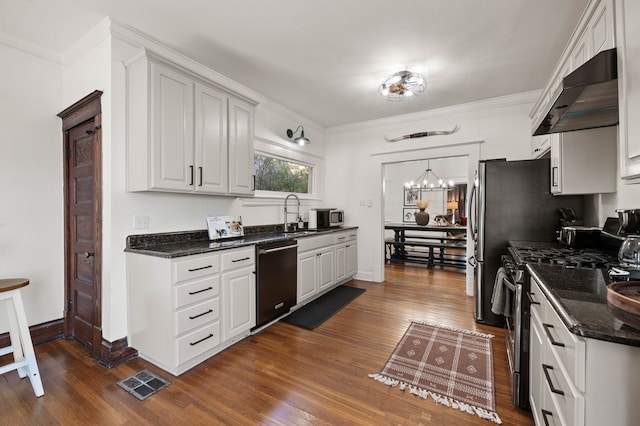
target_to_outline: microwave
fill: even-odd
[[[339,209],[326,208],[322,209],[310,209],[309,214],[308,229],[327,229],[332,227],[336,227],[344,225],[344,211]]]

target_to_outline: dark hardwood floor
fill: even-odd
[[[353,281],[348,284],[368,290],[317,329],[310,331],[280,322],[246,339],[178,377],[173,376],[139,358],[110,369],[104,369],[91,359],[87,350],[75,341],[58,340],[35,346],[45,392],[41,398],[35,398],[28,379],[22,380],[13,372],[0,376],[0,425],[60,424],[90,425],[145,424],[308,425],[312,424],[335,425],[355,424],[380,425],[491,425],[490,421],[449,408],[384,385],[369,378],[368,374],[380,371],[411,320],[426,321],[494,334],[493,344],[497,405],[496,409],[504,425],[534,425],[530,413],[513,407],[503,329],[478,325],[473,319],[473,298],[464,295],[464,272],[394,264],[387,266],[385,283]],[[144,401],[139,401],[118,386],[117,382],[146,367],[173,383]],[[0,364],[9,362],[6,356],[0,358]]]

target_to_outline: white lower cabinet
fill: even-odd
[[[236,341],[247,336],[256,323],[256,299],[255,276],[255,247],[232,250],[223,253],[223,262],[222,279],[223,289],[222,294],[224,306],[223,337],[225,341]]]
[[[333,237],[327,236],[305,238],[298,241],[298,271],[297,302],[298,304],[306,300],[331,287],[335,284],[335,250],[333,244]],[[315,247],[310,249],[307,247]]]
[[[255,325],[255,264],[254,247],[169,259],[127,252],[127,272],[129,344],[138,351],[140,357],[175,375],[179,375],[249,334],[249,329]]]
[[[302,238],[298,240],[298,272],[297,305],[305,302],[316,296],[329,290],[334,287],[351,279],[357,273],[357,229],[348,231],[337,232],[311,237]]]
[[[335,276],[336,282],[341,282],[354,276],[357,271],[357,230],[337,233],[335,236],[336,274]]]
[[[536,425],[549,425],[586,426],[606,425],[627,426],[636,425],[640,416],[640,405],[636,400],[640,390],[640,348],[631,346],[577,336],[566,327],[546,297],[535,279],[531,278],[530,377],[530,400],[532,413]]]

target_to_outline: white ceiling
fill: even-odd
[[[0,0],[0,41],[16,40],[59,54],[108,15],[117,23],[131,26],[242,84],[328,127],[469,102],[542,88],[589,0],[414,0],[392,1],[368,0],[12,0]],[[384,101],[376,91],[382,80],[402,68],[423,73],[427,80],[427,89],[419,98],[401,103]]]

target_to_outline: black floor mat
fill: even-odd
[[[292,314],[282,319],[283,322],[304,328],[313,329],[320,325],[360,295],[367,290],[358,288],[346,286],[339,286],[329,292],[292,313]]]
[[[170,382],[145,369],[119,382],[118,385],[140,400],[143,400],[170,384]]]

